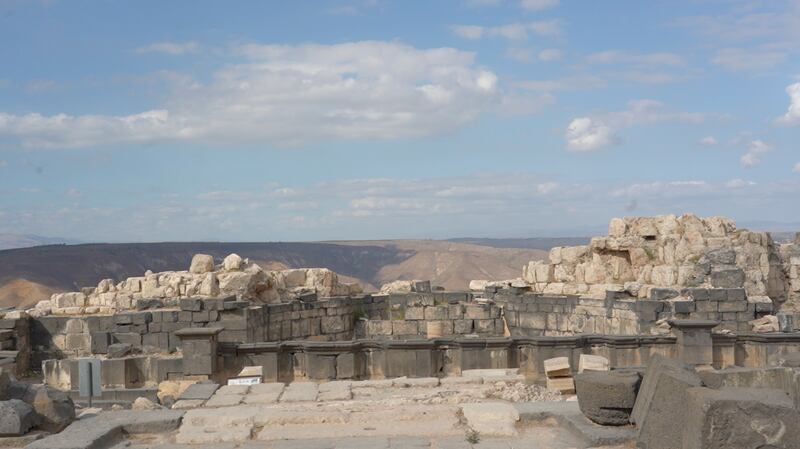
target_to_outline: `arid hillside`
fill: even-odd
[[[487,279],[491,280],[515,278],[521,276],[522,266],[532,260],[541,260],[547,257],[548,251],[537,249],[521,249],[501,248],[448,241],[420,240],[391,240],[385,241],[351,242],[337,242],[342,244],[353,245],[366,244],[398,249],[404,252],[413,252],[413,255],[399,262],[383,266],[378,272],[374,280],[377,286],[397,279],[431,279],[434,285],[440,285],[449,290],[463,290],[468,288],[469,281],[475,279]]]
[[[234,252],[258,262],[268,269],[311,267],[327,267],[351,280],[361,281],[367,291],[377,290],[383,283],[399,279],[428,279],[451,290],[466,289],[471,279],[506,279],[520,276],[524,263],[546,257],[547,252],[541,249],[512,249],[448,241],[389,240],[315,243],[229,243],[209,242],[114,244],[51,245],[0,251],[0,307],[33,304],[55,292],[76,290],[81,287],[96,285],[99,280],[109,278],[116,280],[142,275],[146,271],[186,270],[194,253],[208,253],[221,260],[225,255]]]

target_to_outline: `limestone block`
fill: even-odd
[[[589,246],[585,245],[576,246],[564,247],[561,248],[561,259],[563,264],[574,265],[580,261],[585,255],[589,253]]]
[[[199,274],[209,273],[214,271],[214,261],[212,255],[201,254],[197,254],[193,256],[189,270],[190,273]]]
[[[657,266],[654,266],[651,273],[651,283],[658,286],[672,286],[676,285],[677,277],[677,267],[670,265],[661,265]]]
[[[569,361],[568,357],[557,357],[553,358],[544,360],[544,370],[547,377],[554,377],[569,376],[571,372]]]
[[[612,237],[620,237],[626,234],[627,229],[627,225],[623,219],[619,218],[612,218],[609,224],[608,229],[608,235]]]
[[[207,273],[204,279],[199,287],[199,291],[200,295],[214,297],[219,296],[220,292],[220,284],[216,274],[212,273]]]
[[[396,320],[388,322],[391,323],[391,333],[394,335],[418,335],[419,331],[417,321],[411,321]]]
[[[469,284],[469,289],[472,291],[484,291],[486,287],[486,284],[490,281],[484,280],[471,280]]]
[[[771,315],[767,315],[765,316],[748,322],[752,327],[753,332],[760,333],[778,332],[780,330],[777,316]]]
[[[557,265],[561,263],[562,263],[562,258],[561,253],[562,247],[555,247],[550,250],[549,255],[549,259],[551,264],[553,264]]]
[[[575,383],[573,377],[560,377],[552,378],[548,377],[546,383],[547,388],[553,390],[560,392],[562,394],[575,394]]]
[[[228,271],[237,271],[241,269],[243,263],[243,259],[237,254],[233,253],[223,258],[223,270]]]
[[[551,283],[547,284],[542,293],[549,294],[559,295],[563,294],[564,288],[564,283],[559,283],[553,282],[555,283]]]
[[[370,320],[366,322],[366,331],[368,336],[392,335],[392,321],[384,320]]]
[[[574,275],[574,268],[564,265],[555,265],[553,272],[553,280],[556,282],[563,283],[572,282],[575,280]]]
[[[294,269],[290,270],[283,270],[282,272],[286,288],[291,288],[305,286],[306,284],[306,278],[307,270],[303,269]]]
[[[578,372],[581,373],[585,371],[608,371],[610,363],[608,359],[602,356],[586,354],[581,354],[579,360],[579,368]]]

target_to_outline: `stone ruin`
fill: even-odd
[[[144,276],[128,278],[116,284],[112,279],[101,280],[96,287],[85,288],[78,292],[56,293],[47,301],[41,301],[29,313],[34,316],[53,314],[59,315],[108,314],[123,311],[178,306],[181,298],[202,297],[234,297],[261,304],[281,303],[309,295],[323,297],[354,295],[363,292],[360,284],[353,282],[340,282],[337,273],[325,268],[303,268],[272,271],[264,270],[257,264],[234,254],[227,256],[221,264],[215,265],[213,257],[209,255],[199,254],[194,256],[188,271],[146,272]]]
[[[534,291],[551,294],[584,295],[604,297],[608,291],[625,293],[634,298],[649,298],[653,289],[674,289],[676,298],[687,288],[744,288],[749,297],[769,297],[776,306],[786,305],[787,309],[793,310],[800,305],[800,234],[794,243],[777,245],[768,233],[737,229],[734,221],[723,217],[700,218],[690,213],[679,217],[674,215],[616,218],[610,220],[608,236],[593,237],[589,245],[552,248],[548,262],[533,261],[524,268],[522,278]]]
[[[121,435],[146,432],[144,421],[174,432],[167,443],[196,444],[245,443],[299,433],[315,419],[319,435],[353,434],[372,438],[372,427],[409,436],[442,430],[449,439],[467,429],[466,442],[485,437],[523,438],[521,428],[555,420],[566,441],[578,447],[636,444],[644,449],[751,447],[796,448],[800,421],[800,338],[792,319],[800,308],[800,242],[776,244],[768,233],[739,230],[729,218],[687,215],[612,219],[608,236],[593,238],[587,246],[552,248],[548,262],[534,261],[525,266],[519,280],[470,282],[470,291],[448,292],[423,280],[395,281],[375,293],[363,293],[359,284],[340,282],[337,273],[321,268],[268,271],[234,254],[217,264],[210,256],[195,255],[188,271],[152,273],[118,282],[103,280],[95,287],[59,294],[27,311],[0,312],[0,369],[21,375],[41,367],[44,384],[21,393],[0,383],[0,414],[21,434],[44,421],[32,397],[55,398],[62,409],[85,400],[78,395],[78,357],[100,358],[103,407],[144,407],[151,415],[102,413],[94,420],[78,420],[62,433],[30,443],[30,448],[74,448],[119,439]],[[258,377],[257,385],[216,385],[238,380],[245,371]],[[317,402],[349,412],[333,419]],[[396,414],[408,417],[406,425],[385,423]],[[520,441],[535,445],[538,434]],[[276,413],[278,425],[262,414]],[[576,402],[562,400],[576,393]]]

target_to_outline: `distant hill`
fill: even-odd
[[[327,267],[348,278],[361,281],[366,288],[379,288],[383,283],[399,279],[428,279],[451,290],[466,289],[471,279],[508,279],[520,276],[524,264],[531,260],[546,258],[546,252],[538,249],[511,249],[444,241],[416,241],[391,240],[385,241],[326,242],[322,243],[234,243],[204,242],[52,245],[13,249],[0,251],[0,306],[35,303],[58,291],[69,291],[96,284],[100,279],[109,278],[119,281],[131,276],[140,276],[146,271],[187,270],[194,253],[207,253],[220,260],[232,252],[256,261],[268,269],[307,267]]]
[[[447,240],[452,242],[463,243],[486,246],[497,248],[536,249],[549,251],[551,248],[559,246],[575,246],[588,244],[591,237],[559,237],[527,238],[468,238],[455,238]]]
[[[0,233],[0,250],[30,247],[45,245],[60,244],[73,244],[82,243],[76,240],[54,237],[47,237],[30,234],[22,234]]]

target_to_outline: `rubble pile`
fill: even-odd
[[[320,297],[343,296],[361,293],[362,289],[359,283],[340,282],[337,273],[325,268],[304,268],[273,271],[264,270],[257,264],[234,254],[228,256],[218,265],[210,255],[199,254],[194,256],[188,271],[170,271],[155,273],[148,271],[142,277],[132,277],[116,284],[112,279],[101,280],[96,287],[85,288],[78,292],[59,293],[52,295],[51,299],[39,302],[29,313],[33,316],[50,315],[109,314],[126,310],[136,310],[177,306],[181,298],[200,297],[214,298],[235,296],[239,299],[265,304],[286,302],[312,293]]]
[[[588,245],[552,248],[549,255],[549,262],[533,261],[523,268],[523,279],[533,291],[550,294],[571,294],[605,297],[607,291],[626,293],[634,298],[649,298],[653,289],[674,288],[676,297],[683,288],[745,288],[748,297],[768,297],[777,305],[784,303],[794,309],[796,304],[800,304],[800,242],[778,245],[772,239],[769,233],[737,229],[733,220],[723,217],[700,218],[693,214],[616,218],[610,220],[608,236],[594,237]]]

